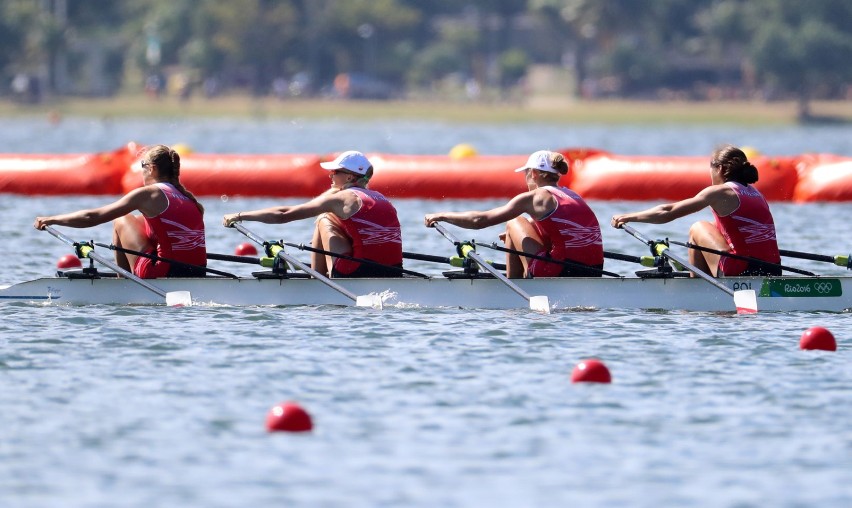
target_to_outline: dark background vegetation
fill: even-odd
[[[852,2],[846,0],[448,0],[4,0],[0,5],[0,95],[24,103],[65,96],[108,97],[122,92],[213,97],[235,93],[289,97],[333,97],[374,99],[465,98],[473,100],[512,100],[532,94],[570,95],[587,100],[616,97],[657,100],[797,100],[799,117],[808,118],[811,99],[852,99]]]

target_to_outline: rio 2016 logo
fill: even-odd
[[[838,279],[765,279],[761,288],[760,295],[766,297],[837,297],[842,295],[842,287]]]

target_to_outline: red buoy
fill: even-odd
[[[272,407],[266,417],[266,427],[269,432],[283,431],[288,432],[304,432],[311,431],[313,427],[312,420],[309,414],[300,406],[294,402],[283,402]]]
[[[255,246],[251,243],[246,242],[241,244],[236,247],[235,251],[235,255],[242,256],[255,256],[259,254]]]
[[[575,366],[571,375],[571,381],[574,383],[582,382],[605,383],[611,383],[611,375],[609,369],[600,361],[596,359],[583,360]]]
[[[811,327],[802,334],[800,341],[800,348],[803,350],[815,350],[836,351],[837,348],[836,341],[832,333],[828,330],[822,327]]]
[[[57,268],[63,269],[80,268],[83,266],[79,258],[75,255],[70,254],[66,254],[61,257],[57,262]]]

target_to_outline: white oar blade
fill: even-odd
[[[550,314],[551,311],[548,298],[545,294],[541,296],[531,296],[529,301],[530,305],[530,309],[539,312],[546,314]]]
[[[757,306],[756,293],[754,290],[740,290],[734,292],[734,301],[738,314],[752,314],[758,312]]]
[[[383,310],[383,302],[381,296],[377,294],[371,294],[367,295],[361,295],[357,296],[356,301],[356,307],[370,307],[379,310]]]
[[[171,307],[174,306],[179,307],[188,306],[192,306],[191,295],[189,291],[174,291],[166,293],[166,304]]]

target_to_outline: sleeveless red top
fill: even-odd
[[[167,208],[161,213],[154,217],[144,217],[146,234],[156,245],[156,254],[161,257],[196,265],[205,266],[207,261],[206,253],[205,230],[202,214],[194,202],[181,193],[172,185],[168,183],[156,183],[157,187],[164,193],[168,202]]]
[[[349,218],[344,220],[332,215],[338,222],[352,242],[352,251],[351,256],[365,259],[392,266],[401,265],[403,259],[402,250],[401,229],[396,210],[387,198],[380,193],[372,190],[356,187],[351,187],[345,190],[353,192],[357,195],[361,203],[360,209]],[[357,262],[340,258],[335,264],[335,269],[343,274],[349,274],[353,272],[361,265]]]
[[[604,262],[603,252],[602,237],[599,223],[593,211],[577,193],[565,187],[548,186],[544,188],[557,200],[557,207],[547,216],[539,220],[533,219],[533,225],[545,242],[545,247],[552,258],[559,260],[567,260],[591,266],[599,266]]]
[[[760,192],[752,186],[742,184],[735,182],[727,182],[726,185],[734,190],[739,199],[739,206],[731,213],[725,216],[720,216],[713,210],[717,228],[727,242],[731,253],[755,258],[772,263],[780,263],[780,256],[776,236],[774,221],[766,201]],[[748,261],[722,256],[720,262],[720,270],[726,275],[737,275],[743,272],[748,266]]]

